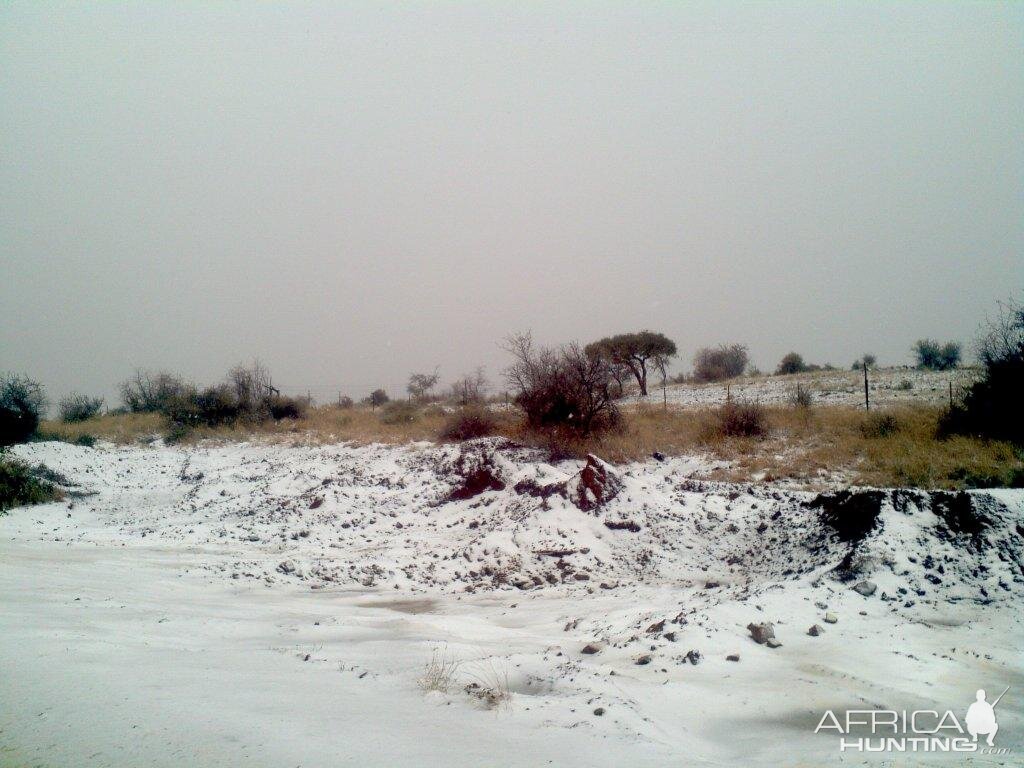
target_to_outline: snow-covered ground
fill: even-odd
[[[1018,765],[1024,755],[1024,636],[1020,609],[1024,588],[1024,491],[942,494],[896,491],[817,496],[766,486],[727,486],[694,480],[710,463],[698,456],[612,468],[599,461],[553,464],[498,439],[457,446],[288,446],[252,444],[86,448],[53,442],[19,446],[17,455],[61,472],[75,485],[62,503],[12,510],[0,523],[0,765],[85,766],[397,766],[588,766],[880,764],[869,756],[839,752],[836,735],[813,733],[825,709],[967,710],[977,688],[1010,691],[998,706],[1000,755],[970,755],[976,765]],[[420,680],[432,656],[459,662],[445,690],[423,690]],[[960,765],[963,755],[905,754],[900,763]],[[778,648],[755,643],[747,626],[773,622]],[[868,597],[852,588],[866,581],[877,587]]]
[[[860,407],[864,405],[864,374],[854,371],[833,370],[782,376],[761,376],[708,384],[673,384],[666,387],[665,398],[668,403],[683,408],[700,408],[723,404],[728,396],[740,400],[770,405],[785,405],[791,403],[799,386],[810,392],[815,404]],[[872,407],[913,404],[944,405],[948,403],[950,382],[955,397],[978,376],[976,369],[963,369],[941,372],[904,368],[886,368],[869,371],[869,395]],[[631,397],[626,401],[633,404],[643,402],[663,403],[663,394],[659,385],[650,384],[648,398]]]

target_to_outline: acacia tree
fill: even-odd
[[[421,400],[426,399],[430,392],[437,384],[439,380],[439,375],[436,368],[433,374],[420,373],[411,373],[406,389],[412,399]]]
[[[604,359],[612,367],[625,366],[637,381],[642,396],[648,395],[647,382],[649,363],[658,370],[666,367],[669,359],[677,354],[676,344],[663,334],[646,330],[636,333],[622,334],[601,339],[588,345],[585,349],[586,354]]]

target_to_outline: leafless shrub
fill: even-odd
[[[97,416],[103,408],[104,398],[94,398],[73,392],[60,400],[58,406],[60,420],[66,423],[80,422]]]
[[[489,384],[482,366],[472,373],[464,375],[460,379],[453,383],[450,389],[450,398],[455,402],[463,406],[485,402]]]
[[[154,372],[137,370],[131,378],[121,384],[121,400],[129,412],[164,412],[172,399],[187,393],[189,386],[179,377],[166,371]]]
[[[701,348],[694,356],[694,377],[697,381],[704,382],[717,381],[742,375],[747,366],[749,359],[747,347],[740,344],[722,345],[716,348]]]
[[[531,427],[542,430],[558,427],[584,435],[617,427],[620,422],[620,415],[610,392],[611,371],[608,362],[601,357],[587,354],[579,344],[572,343],[556,349],[535,347],[529,333],[508,338],[505,349],[513,355],[514,362],[505,373],[514,394],[514,400],[523,410]]]
[[[271,401],[280,394],[273,386],[270,373],[257,359],[250,368],[239,364],[227,374],[227,384],[233,391],[239,417],[259,422],[271,417]]]

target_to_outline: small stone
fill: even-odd
[[[817,624],[814,624],[808,629],[807,634],[810,636],[815,637],[819,636],[824,633],[824,628]]]
[[[646,630],[646,634],[657,634],[662,632],[664,628],[665,624],[665,620],[663,619],[649,626]]]
[[[581,653],[588,655],[596,654],[600,652],[600,647],[596,645],[591,643],[583,647]]]
[[[759,644],[766,644],[768,640],[775,638],[773,624],[769,622],[764,623],[751,623],[746,626],[753,640]]]
[[[872,596],[877,591],[877,586],[872,582],[864,580],[858,583],[853,587],[853,590],[866,597]]]
[[[771,638],[766,641],[765,645],[770,648],[774,649],[782,646],[781,642],[774,638]]]
[[[666,458],[665,454],[659,451],[653,451],[652,456],[656,461],[663,462]]]
[[[652,656],[649,654],[645,654],[638,657],[635,662],[636,665],[646,665],[650,664],[652,660]]]
[[[692,665],[696,666],[701,662],[702,658],[701,653],[697,650],[690,650],[685,657]]]
[[[676,634],[673,630],[669,632],[664,634],[663,638],[671,642],[676,642]]]
[[[838,617],[833,613],[827,612],[824,617],[824,622],[831,624],[836,624],[838,621]]]
[[[592,712],[596,716],[603,716],[605,713],[606,709],[602,707],[598,707]]]
[[[739,662],[740,658],[739,654],[731,654],[727,655],[726,660],[732,662]]]

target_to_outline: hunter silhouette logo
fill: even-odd
[[[976,701],[969,706],[965,719],[966,727],[973,740],[977,742],[979,734],[987,736],[986,742],[989,747],[993,746],[993,739],[998,730],[998,725],[995,715],[995,708],[1005,693],[1009,690],[1009,685],[990,705],[986,700],[986,694],[983,689],[979,689],[976,694]]]

